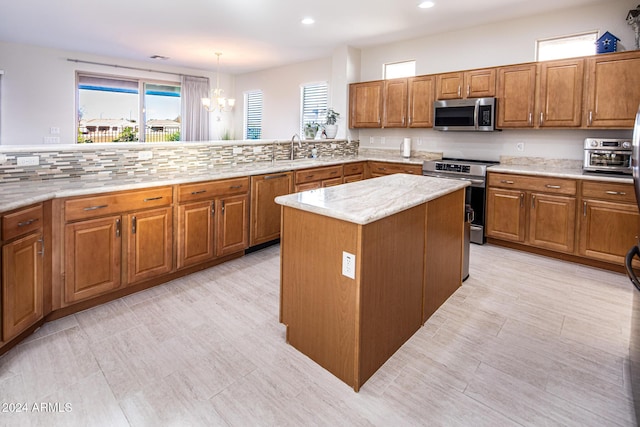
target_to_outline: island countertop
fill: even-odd
[[[446,179],[404,174],[396,174],[345,184],[338,186],[306,191],[278,197],[275,200],[278,204],[358,224],[364,225],[392,215],[461,189],[469,185],[467,181]]]

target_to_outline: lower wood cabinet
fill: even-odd
[[[344,165],[343,172],[343,182],[346,183],[358,181],[365,179],[364,170],[365,172],[365,162],[358,162],[356,163],[349,163]]]
[[[337,185],[343,184],[343,165],[336,165],[334,166],[330,166],[307,169],[295,171],[294,174],[295,192],[299,192]]]
[[[293,172],[285,172],[283,173],[270,174],[255,176],[251,177],[250,229],[250,246],[254,246],[259,244],[268,242],[279,238],[281,226],[281,206],[275,203],[274,199],[279,196],[289,194],[293,191]]]
[[[127,262],[124,266],[127,272],[127,283],[133,283],[165,274],[171,271],[173,267],[173,222],[172,207],[141,212],[131,213],[126,216],[125,225],[128,229],[127,238]]]
[[[369,171],[368,175],[372,178],[386,175],[398,173],[402,173],[420,175],[422,174],[422,165],[418,164],[379,162],[373,161],[368,162],[369,167]]]

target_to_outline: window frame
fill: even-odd
[[[411,77],[416,77],[416,60],[406,60],[404,61],[400,61],[385,63],[383,65],[383,79],[386,80],[398,78]],[[388,68],[393,66],[397,66],[401,64],[413,64],[413,69],[411,74],[403,75],[399,75],[391,77],[388,77]]]
[[[596,43],[601,34],[598,30],[592,30],[583,32],[545,38],[537,39],[535,45],[535,57],[537,62],[538,61],[559,60],[591,55],[596,55]],[[594,36],[593,45],[593,52],[587,53],[581,53],[574,55],[541,59],[540,52],[540,46],[545,43],[562,42],[567,42],[573,39],[577,39],[586,36]]]
[[[244,92],[243,96],[244,100],[243,123],[243,140],[251,140],[262,139],[262,123],[264,108],[264,94],[262,90],[250,90]],[[258,93],[260,98],[259,117],[259,138],[249,138],[249,121],[250,99],[252,96],[256,96]]]
[[[300,84],[300,120],[299,122],[300,126],[299,130],[301,135],[304,135],[305,131],[305,127],[307,123],[316,123],[321,126],[326,120],[326,115],[329,104],[329,83],[326,81],[318,81],[316,82],[311,82]],[[311,105],[307,110],[306,100],[305,96],[307,89],[312,90],[319,90],[320,86],[324,88],[324,105],[317,109],[316,113],[312,113],[313,109]],[[307,116],[312,116],[315,115],[315,118]]]

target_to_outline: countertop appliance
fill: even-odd
[[[640,421],[640,281],[637,276],[632,267],[632,260],[636,257],[640,256],[640,239],[638,239],[638,243],[630,249],[626,256],[625,264],[628,275],[634,287],[631,322],[630,350],[629,352],[631,385],[633,395],[636,419]],[[636,117],[632,141],[632,157],[631,165],[634,182],[636,201],[640,210],[640,105]]]
[[[439,100],[434,102],[434,130],[449,131],[495,131],[496,107],[496,98],[467,98],[469,99]]]
[[[471,182],[470,186],[466,187],[465,198],[466,209],[465,210],[465,221],[469,226],[469,240],[465,244],[465,252],[466,270],[462,276],[466,278],[468,274],[469,241],[477,244],[485,244],[484,232],[486,201],[486,181],[487,167],[500,163],[496,161],[444,158],[440,160],[423,161],[423,175],[427,176],[452,179],[466,180]]]
[[[632,155],[632,140],[625,139],[586,138],[584,144],[584,157],[583,170],[587,172],[609,173],[631,175],[632,173],[631,159]]]

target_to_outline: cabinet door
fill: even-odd
[[[581,125],[584,75],[584,59],[574,59],[570,60],[541,62],[540,69],[539,102],[537,118],[539,127],[577,127]]]
[[[584,199],[582,209],[579,248],[580,255],[614,263],[623,264],[625,255],[629,249],[637,243],[636,236],[638,236],[638,225],[640,218],[636,205]]]
[[[216,227],[217,234],[216,239],[216,255],[221,256],[238,252],[247,248],[249,240],[248,225],[248,195],[239,195],[237,196],[230,196],[216,201]]]
[[[498,89],[497,97],[498,104],[497,108],[498,118],[497,123],[499,128],[510,128],[533,127],[533,117],[535,94],[536,64],[529,65],[502,67],[498,68]]]
[[[640,101],[640,52],[636,52],[619,53],[603,55],[597,55],[587,60],[588,68],[588,99],[586,111],[587,115],[586,122],[587,127],[602,127],[633,128],[635,119]]]
[[[172,212],[171,207],[153,210],[132,213],[127,215],[128,238],[127,243],[127,276],[129,284],[171,272],[173,265],[173,249]]]
[[[433,126],[433,105],[435,94],[435,76],[421,76],[408,79],[409,106],[408,119],[408,126],[414,128],[429,128]]]
[[[567,197],[536,193],[531,193],[530,198],[531,208],[529,222],[529,243],[532,245],[552,250],[570,253],[574,253],[575,229],[576,201],[575,197]]]
[[[526,229],[525,224],[526,215],[525,210],[525,193],[517,190],[512,190],[489,188],[487,194],[486,235],[492,237],[519,242],[524,242]]]
[[[343,184],[343,178],[341,177],[337,178],[336,178],[324,180],[322,182],[322,187],[329,187]]]
[[[121,216],[112,216],[104,218],[68,224],[65,227],[65,250],[64,298],[66,303],[71,303],[107,293],[121,286]]]
[[[322,187],[322,181],[316,181],[312,182],[309,182],[301,184],[296,184],[295,187],[295,192],[299,192],[317,189]]]
[[[274,240],[280,237],[281,215],[281,206],[275,203],[274,199],[278,196],[291,193],[293,188],[293,176],[291,172],[282,173],[251,177],[251,181],[250,246],[252,246]]]
[[[462,87],[464,80],[464,74],[461,72],[456,72],[437,75],[437,89],[436,98],[440,100],[443,99],[455,99],[462,98]]]
[[[181,205],[178,208],[177,256],[177,267],[181,268],[207,261],[214,258],[214,227],[215,203],[212,199],[211,201],[198,202]]]
[[[496,95],[496,68],[491,68],[489,69],[475,70],[469,71],[465,73],[465,91],[464,95],[468,98],[493,97]]]
[[[3,246],[2,257],[2,336],[0,341],[8,341],[18,335],[43,317],[43,265],[44,247],[41,233],[35,233]]]
[[[399,79],[385,80],[384,84],[383,125],[384,128],[401,127],[406,127],[407,95],[407,79],[405,78]]]
[[[360,181],[364,179],[364,175],[363,173],[359,173],[359,174],[348,175],[344,176],[344,183],[348,183],[353,182]]]
[[[381,120],[381,116],[383,105],[383,81],[374,81],[372,82],[356,83],[350,85],[350,107],[349,126],[352,128],[380,128],[382,124]]]

